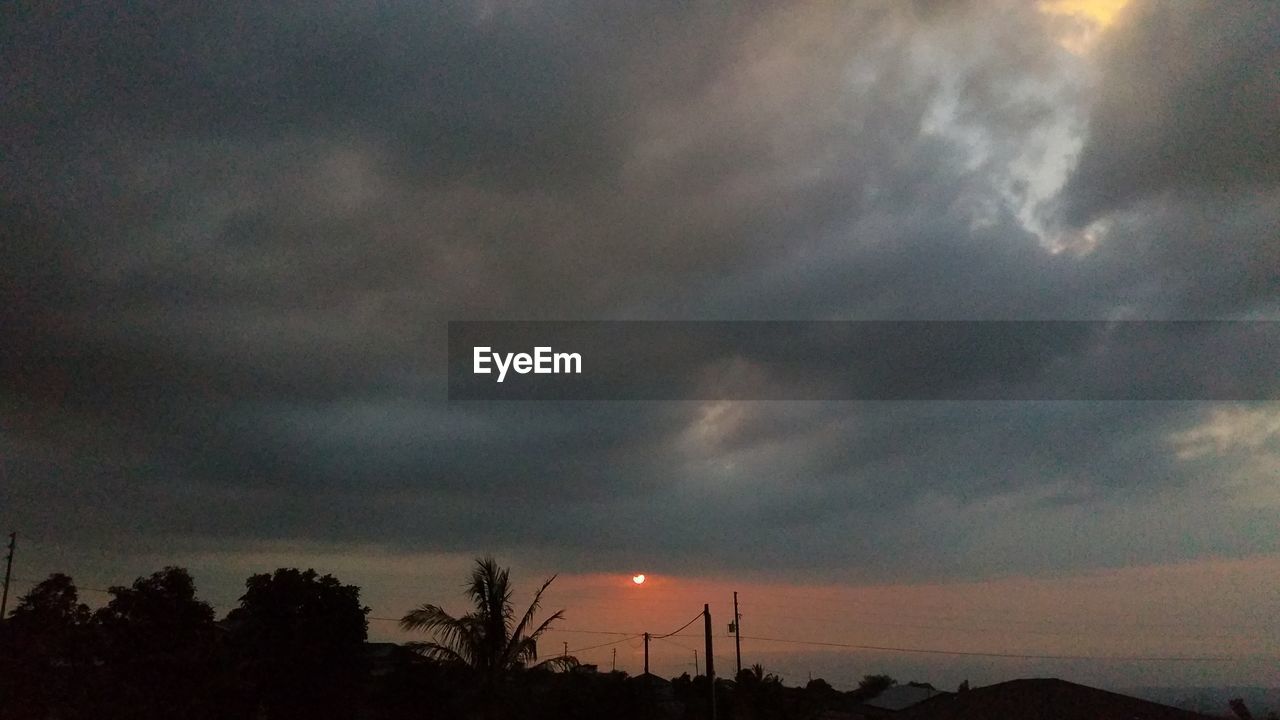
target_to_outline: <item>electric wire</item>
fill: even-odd
[[[823,641],[796,640],[743,635],[741,639],[767,642],[890,652],[1021,659],[1048,660],[1097,660],[1154,662],[1158,661],[1177,662],[1233,662],[1245,660],[1280,660],[1280,656],[1235,657],[1231,656],[1127,656],[1032,654],[949,650],[926,648],[909,648],[852,644]]]
[[[678,634],[690,626],[695,622],[703,617],[703,613],[699,612],[695,617],[675,631],[661,635],[650,635],[651,638],[662,639],[673,636]]]
[[[636,635],[605,643],[569,650],[568,654],[573,655],[578,653],[602,648],[620,644],[641,637],[642,635]]]

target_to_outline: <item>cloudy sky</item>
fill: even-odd
[[[557,597],[578,630],[665,632],[710,602],[721,618],[734,588],[760,637],[993,653],[1236,656],[1231,662],[1029,664],[743,642],[795,681],[811,670],[837,682],[884,668],[946,683],[1041,673],[1102,683],[1275,682],[1280,648],[1280,407],[1274,402],[674,403],[445,403],[445,322],[487,319],[1280,319],[1280,3],[1108,1],[667,4],[484,1],[400,4],[12,6],[3,11],[0,185],[0,525],[19,531],[18,578],[62,571],[99,588],[175,562],[191,566],[204,595],[225,611],[248,573],[308,563],[362,585],[375,617],[396,617],[421,601],[456,602],[469,557],[491,551],[527,581],[558,571]],[[689,653],[668,647],[657,670],[676,674]],[[635,670],[636,647],[621,643],[618,664]],[[573,649],[609,636],[563,633]],[[397,637],[392,623],[376,620],[374,637]],[[653,578],[643,589],[627,586],[637,570]],[[582,656],[608,664],[609,647]]]

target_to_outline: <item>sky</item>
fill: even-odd
[[[495,554],[527,592],[556,572],[549,601],[569,616],[550,645],[578,650],[583,660],[639,671],[635,632],[668,632],[712,604],[720,675],[730,666],[731,592],[741,593],[744,634],[744,663],[761,662],[795,682],[823,674],[839,688],[880,670],[942,685],[1046,674],[1103,685],[1280,684],[1280,406],[1275,402],[874,402],[446,403],[445,330],[448,320],[1280,320],[1280,3],[1046,1],[675,4],[495,1],[457,3],[7,6],[0,29],[4,105],[0,112],[0,527],[18,531],[17,590],[55,570],[71,573],[96,603],[102,589],[170,564],[186,565],[220,613],[233,606],[249,573],[306,565],[362,586],[375,639],[403,639],[392,620],[423,601],[462,610],[461,586],[473,556]],[[658,673],[682,673],[701,639],[681,636],[654,647]],[[1067,660],[871,651],[794,642],[1086,658]]]

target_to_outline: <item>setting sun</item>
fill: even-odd
[[[634,584],[639,585],[643,584],[646,578],[644,574],[638,574],[633,576],[632,580]]]

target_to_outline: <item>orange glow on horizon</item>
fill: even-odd
[[[641,633],[668,634],[693,621],[681,634],[650,645],[654,671],[665,676],[693,670],[691,650],[702,638],[701,610],[710,604],[717,664],[734,665],[733,642],[725,631],[737,590],[744,624],[743,653],[795,682],[812,670],[844,688],[852,688],[864,667],[909,673],[916,656],[770,641],[828,642],[965,652],[1118,656],[1211,656],[1270,657],[1277,653],[1274,586],[1280,575],[1280,554],[1237,559],[1209,558],[1192,561],[1085,571],[1057,576],[1017,576],[972,580],[871,583],[814,582],[676,575],[646,576],[643,586],[634,581],[639,574],[570,574],[561,576],[545,600],[547,609],[565,609],[567,620],[547,633],[549,643],[567,642],[582,662],[638,673],[645,657]],[[1103,683],[1112,665],[1099,661],[1097,675],[1077,663],[982,659],[972,661],[995,681],[1030,673],[1066,673],[1081,682]],[[978,671],[949,658],[936,671],[936,679],[945,684],[959,683],[962,674]],[[1131,670],[1132,677],[1164,681],[1175,677],[1176,664],[1164,663]],[[1221,672],[1261,679],[1266,667],[1260,662],[1222,665]],[[1195,666],[1196,672],[1220,672],[1216,667]],[[843,663],[854,669],[836,672]]]

